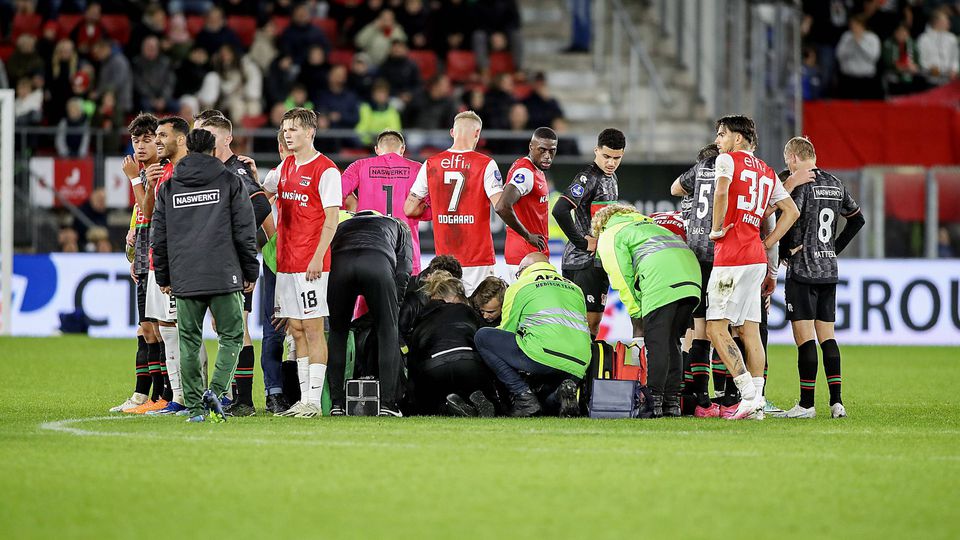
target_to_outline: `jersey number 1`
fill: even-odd
[[[465,177],[463,173],[458,171],[444,171],[444,184],[447,185],[453,184],[454,186],[452,194],[448,205],[447,212],[454,213],[457,211],[460,201],[465,180]]]
[[[382,190],[386,192],[386,216],[393,217],[393,190],[394,186],[385,184],[386,185],[382,185]]]

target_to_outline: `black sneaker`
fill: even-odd
[[[510,417],[530,417],[539,414],[542,409],[538,400],[532,391],[528,390],[520,394],[516,394],[511,397],[512,405],[512,409],[510,413]]]
[[[254,416],[256,412],[255,408],[251,405],[245,403],[235,402],[224,409],[224,413],[226,416],[239,417],[245,417]]]
[[[266,410],[272,414],[277,415],[288,410],[290,407],[289,403],[286,401],[282,394],[272,394],[266,397]]]
[[[663,397],[662,412],[664,417],[681,417],[682,413],[680,401],[680,396],[677,394],[668,394]]]
[[[460,417],[474,417],[478,416],[478,411],[464,400],[461,396],[452,393],[446,397],[445,410],[448,415]]]
[[[577,393],[577,385],[573,380],[565,379],[558,388],[556,395],[560,405],[559,412],[559,417],[576,417],[580,415],[580,411]]]
[[[663,411],[664,397],[662,394],[652,393],[650,404],[653,418],[661,418],[663,415]]]
[[[337,416],[345,416],[345,410],[343,406],[337,405],[332,405],[329,414],[330,417]]]
[[[470,394],[469,399],[473,406],[476,410],[479,417],[490,418],[494,417],[496,413],[496,409],[494,405],[485,395],[482,391],[478,390]]]
[[[376,416],[383,417],[403,417],[402,412],[395,406],[390,406],[385,404],[381,404],[378,415]]]

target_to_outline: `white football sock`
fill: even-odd
[[[756,388],[753,382],[752,375],[748,372],[746,372],[741,375],[734,378],[735,384],[741,394],[741,399],[748,401],[753,401],[756,397]]]
[[[301,395],[301,401],[306,403],[309,384],[309,378],[310,374],[309,369],[309,357],[301,357],[296,359],[298,371],[298,377],[300,385]]]
[[[134,403],[141,404],[145,403],[148,399],[148,397],[146,394],[138,393],[135,392],[132,396],[131,399]]]
[[[320,407],[322,402],[322,394],[326,369],[327,365],[317,363],[315,364],[309,364],[309,388],[307,394],[307,402]]]
[[[180,366],[179,332],[177,326],[160,326],[159,331],[165,347],[167,371],[173,396],[173,401],[183,405],[183,395],[181,379]]]
[[[753,384],[756,390],[757,396],[763,396],[764,387],[765,381],[763,377],[753,377]]]

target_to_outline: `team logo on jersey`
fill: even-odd
[[[501,185],[503,184],[502,176],[501,175],[498,169],[494,169],[494,177],[497,183]]]
[[[584,193],[584,186],[579,183],[572,185],[570,189],[572,195],[576,197],[581,197]]]
[[[174,194],[173,199],[173,204],[174,208],[180,208],[207,205],[211,205],[219,203],[220,199],[220,194],[219,190],[203,190],[197,192]]]
[[[513,182],[519,184],[523,183],[525,177],[524,177],[523,173],[518,173],[513,177]]]
[[[245,175],[247,174],[247,170],[246,169],[241,167],[237,169],[237,174],[241,175]]]
[[[311,177],[307,176],[301,176],[300,185],[304,187],[309,187],[311,179]]]

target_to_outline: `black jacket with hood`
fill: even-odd
[[[151,230],[151,242],[156,280],[160,287],[171,285],[174,296],[183,297],[224,294],[242,290],[244,281],[254,283],[259,274],[256,245],[256,229],[253,212],[247,192],[234,174],[227,170],[219,159],[208,154],[190,153],[176,165],[172,178],[161,186],[156,202]]]

